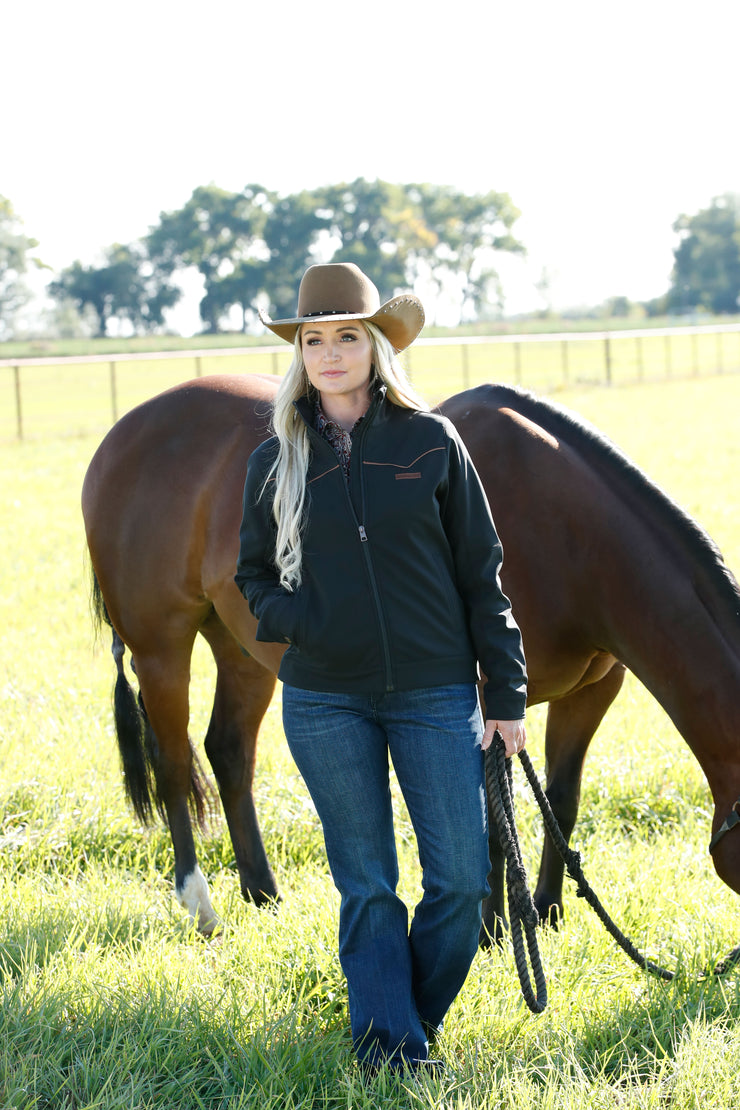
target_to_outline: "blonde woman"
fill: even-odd
[[[320,816],[333,879],[340,893],[339,955],[347,980],[353,1043],[364,1070],[440,1067],[429,1055],[430,1044],[464,981],[476,950],[489,866],[482,752],[500,730],[509,756],[525,746],[526,673],[521,637],[500,583],[501,548],[478,476],[454,427],[419,400],[396,359],[424,326],[423,306],[409,293],[381,304],[377,289],[355,264],[340,263],[309,267],[300,285],[296,318],[264,322],[275,334],[295,344],[295,357],[276,397],[272,436],[249,458],[236,580],[258,622],[258,640],[289,644],[281,665],[284,734]],[[409,926],[407,908],[396,893],[398,874],[389,781],[390,756],[416,832],[424,892]],[[484,725],[477,700],[478,663],[486,676]]]

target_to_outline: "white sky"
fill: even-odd
[[[449,184],[468,191],[507,191],[523,214],[513,230],[528,248],[528,260],[503,267],[507,312],[540,306],[533,285],[545,266],[552,276],[555,306],[597,302],[612,294],[645,300],[668,288],[676,216],[706,207],[715,194],[740,191],[737,109],[740,8],[736,0],[622,0],[615,4],[592,0],[431,0],[376,0],[364,6],[354,0],[208,0],[127,0],[122,5],[90,0],[25,0],[8,6],[2,17],[0,193],[9,198],[44,260],[57,270],[77,259],[93,263],[100,248],[144,236],[163,210],[180,208],[197,185],[212,183],[234,191],[254,181],[283,193],[361,177]]]

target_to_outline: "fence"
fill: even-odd
[[[463,389],[489,381],[514,384],[545,393],[585,385],[615,385],[740,371],[740,323],[710,326],[617,331],[418,340],[403,356],[406,368],[420,392],[432,403]],[[293,350],[286,344],[276,347],[229,348],[99,356],[0,360],[0,440],[71,434],[101,432],[136,404],[184,380],[208,374],[284,373]]]

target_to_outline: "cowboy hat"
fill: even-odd
[[[386,336],[397,351],[401,351],[410,345],[420,332],[424,322],[424,311],[420,301],[411,293],[396,296],[381,305],[377,288],[354,263],[313,264],[304,274],[299,289],[297,317],[289,319],[273,320],[261,310],[259,314],[263,324],[281,338],[293,342],[300,324],[331,319],[335,321],[361,320],[375,324]]]

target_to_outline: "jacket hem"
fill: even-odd
[[[395,664],[393,668],[393,682],[389,685],[384,671],[379,668],[363,675],[340,676],[320,670],[314,670],[286,654],[281,663],[278,678],[286,684],[315,692],[359,694],[375,694],[448,685],[458,683],[476,683],[478,679],[478,668],[474,657],[465,657],[455,659],[431,660],[427,663]]]

